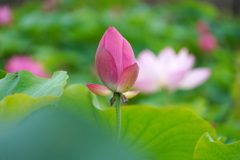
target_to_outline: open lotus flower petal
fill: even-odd
[[[141,63],[142,66],[139,73],[138,77],[139,81],[140,79],[142,80],[147,79],[151,80],[151,79],[153,80],[159,77],[160,76],[160,72],[159,74],[156,74],[157,71],[153,69],[155,69],[159,68],[158,65],[158,61],[156,60],[156,56],[152,52],[148,50],[145,50],[141,52],[137,61],[137,63]]]
[[[179,86],[179,88],[184,89],[190,89],[194,88],[199,85],[206,81],[210,75],[210,70],[207,68],[197,68],[199,69],[195,69],[189,72],[184,78],[181,82]]]
[[[139,68],[135,60],[134,53],[131,46],[127,40],[113,27],[109,27],[103,36],[99,44],[96,55],[95,60],[96,69],[99,77],[102,82],[109,90],[108,92],[103,92],[100,87],[97,89],[93,87],[89,87],[90,90],[98,95],[104,95],[105,93],[116,92],[120,93],[121,96],[123,92],[128,91],[134,84],[138,76]],[[128,100],[124,99],[124,102]],[[105,90],[106,91],[106,87]]]
[[[128,99],[130,99],[134,97],[139,94],[140,91],[128,91],[122,94]]]
[[[117,92],[125,92],[129,90],[134,84],[137,78],[138,74],[139,68],[137,64],[137,63],[134,64],[126,68],[122,73],[119,80],[118,85]]]
[[[175,90],[177,87],[178,89],[178,87],[180,83],[184,78],[185,77],[187,72],[183,70],[180,70],[176,72],[171,72],[169,75],[168,79],[166,83],[166,87],[170,90]]]
[[[154,55],[151,51],[145,50],[141,52],[137,61],[140,68],[139,75],[134,86],[137,89],[147,94],[156,92],[160,90],[164,89],[172,91],[179,89],[189,89],[197,86],[204,82],[208,78],[210,74],[210,70],[208,68],[207,70],[197,69],[191,70],[194,64],[195,60],[194,55],[190,55],[186,48],[181,49],[177,55],[174,50],[170,47],[166,47],[161,51],[159,52],[158,56]],[[202,77],[195,78],[200,75]]]
[[[188,50],[185,48],[184,48],[180,50],[178,56],[178,67],[180,67],[184,70],[188,70],[192,68],[195,62],[195,57],[192,55],[188,54]]]
[[[217,46],[217,40],[211,32],[209,26],[206,21],[201,20],[199,21],[198,21],[197,25],[197,29],[199,33],[199,37],[198,42],[199,46],[202,50],[208,52],[209,54],[209,52],[214,50]]]
[[[7,5],[3,5],[5,6],[0,6],[0,25],[1,25],[5,26],[10,24],[12,20],[12,13],[10,9]]]
[[[210,51],[214,50],[217,46],[217,42],[215,38],[212,34],[208,33],[206,33],[201,35],[200,36],[199,41],[199,45],[202,50],[206,51]]]
[[[145,93],[153,93],[157,91],[160,85],[158,80],[161,75],[160,74],[159,69],[158,62],[154,53],[149,50],[143,50],[139,55],[139,57],[137,61],[138,64],[141,64],[141,68],[140,68],[138,77],[136,82],[134,85],[135,88],[137,88]]]
[[[103,86],[96,84],[92,84],[86,83],[86,85],[89,89],[90,91],[99,96],[106,97],[111,96],[113,94],[109,89],[104,86]]]
[[[170,47],[166,47],[161,51],[159,52],[158,57],[158,62],[159,60],[161,65],[162,64],[161,66],[166,66],[166,68],[167,68],[172,65],[174,65],[175,60],[177,56],[174,50],[172,50],[174,49]]]
[[[23,70],[27,70],[31,72],[37,76],[47,78],[51,76],[45,72],[43,65],[39,62],[35,60],[34,60],[29,56],[21,55],[17,55],[19,56],[14,56],[8,60],[5,66],[5,68],[6,72],[11,73],[12,73]]]
[[[142,92],[146,93],[144,94],[149,94],[154,93],[158,91],[160,87],[160,83],[156,82],[156,84],[154,80],[154,82],[152,81],[150,80],[152,79],[146,79],[142,80],[137,80],[135,84],[134,83],[134,88],[135,88],[141,91]]]

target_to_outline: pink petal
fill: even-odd
[[[180,68],[187,70],[188,70],[192,68],[195,62],[195,58],[194,55],[188,54],[188,50],[186,48],[182,48],[179,52],[178,56],[177,60],[178,58],[178,66],[179,64],[178,68],[182,67]]]
[[[134,97],[139,94],[140,91],[128,91],[122,94],[128,99],[130,99]]]
[[[111,95],[112,95],[112,93],[109,89],[104,86],[103,86],[96,84],[92,84],[86,83],[86,85],[90,91],[99,96],[103,97],[107,97]]]
[[[139,55],[137,62],[140,68],[138,77],[134,85],[135,88],[145,93],[153,93],[160,89],[160,68],[158,64],[158,60],[156,55],[149,50],[143,50]]]
[[[105,48],[100,46],[97,51],[96,57],[95,60],[96,69],[99,77],[104,85],[112,91],[116,91],[117,88],[118,76],[116,64],[113,57]]]
[[[125,39],[123,40],[123,44],[122,48],[123,46],[122,59],[122,68],[123,66],[122,70],[123,70],[129,66],[135,63],[135,60],[134,53],[131,46],[127,40]]]
[[[172,72],[170,73],[168,78],[166,84],[165,84],[167,89],[171,90],[175,90],[179,85],[186,75],[187,72],[184,70],[183,71],[179,70],[180,71]]]
[[[17,55],[19,56],[14,56],[8,60],[5,66],[5,68],[6,72],[11,73],[12,73],[23,70],[27,70],[31,72],[37,76],[45,78],[49,78],[50,77],[45,71],[43,66],[40,62],[36,61],[29,56],[21,55]]]
[[[137,63],[134,64],[126,68],[122,73],[119,80],[118,85],[117,92],[121,92],[122,93],[128,91],[134,84],[137,78],[139,70],[139,68],[137,64]]]
[[[202,50],[209,51],[210,51],[214,50],[217,46],[217,42],[215,38],[212,34],[208,33],[206,34],[204,34],[200,35],[199,42],[199,44]]]
[[[171,60],[173,59],[177,57],[176,56],[174,49],[171,47],[166,47],[160,51],[158,55],[160,55],[158,57],[160,58],[158,59]]]
[[[11,23],[12,19],[12,13],[10,9],[7,5],[3,5],[5,6],[0,6],[0,24],[3,25],[9,25]]]
[[[158,65],[160,76],[160,81],[162,84],[166,84],[169,76],[172,70],[175,70],[177,55],[176,55],[174,50],[171,47],[167,47],[165,48],[159,53],[158,58]]]
[[[146,94],[149,94],[154,93],[161,89],[160,87],[160,83],[156,82],[158,81],[153,81],[150,79],[144,79],[142,80],[137,80],[134,85],[134,89],[135,88]]]
[[[112,56],[116,63],[116,68],[118,72],[118,75],[119,77],[122,71],[123,66],[122,65],[123,61],[122,63],[123,58],[122,54],[123,50],[123,42],[124,38],[122,36],[115,28],[111,26],[107,30],[104,34],[99,44],[99,47],[104,47]]]
[[[138,78],[137,80],[145,80],[143,79],[155,80],[160,78],[158,63],[157,58],[152,52],[148,50],[144,50],[139,54],[139,58],[138,58],[137,62],[140,68]]]
[[[195,69],[189,72],[184,78],[181,82],[179,86],[179,88],[184,89],[190,89],[194,88],[199,85],[206,81],[210,75],[210,69],[206,68],[197,68],[199,69]]]
[[[165,87],[166,89],[173,90],[177,89],[177,88],[182,80],[185,76],[189,69],[191,69],[194,64],[195,58],[193,55],[189,55],[188,52],[189,51],[185,48],[181,49],[179,53],[180,54],[176,54],[172,48],[168,47],[161,51],[161,52],[159,56],[159,60],[161,77],[161,83],[162,87]]]
[[[149,50],[143,50],[140,54],[139,52],[139,56],[137,61],[139,66],[144,66],[143,69],[145,69],[145,67],[148,67],[149,71],[151,70],[154,65],[158,63],[157,58],[155,54]],[[152,67],[149,67],[150,66]]]
[[[161,51],[159,52],[158,57],[158,62],[159,66],[161,69],[161,70],[165,72],[164,74],[168,71],[172,70],[172,69],[176,64],[177,55],[176,54],[174,50],[172,50],[174,49],[170,47],[166,47]]]

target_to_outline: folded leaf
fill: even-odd
[[[49,79],[38,77],[32,74],[31,72],[24,70],[14,74],[7,74],[4,78],[0,80],[0,86],[1,90],[0,95],[0,122],[6,121],[11,122],[16,122],[20,120],[32,112],[55,101],[63,92],[63,88],[66,83],[68,76],[66,72],[62,71],[57,72]]]
[[[240,158],[240,141],[233,143],[228,144],[224,144],[220,141],[213,138],[209,133],[205,133],[199,140],[195,148],[194,156],[194,160],[239,160]]]
[[[0,79],[0,86],[1,90],[0,95],[0,100],[9,95],[15,94],[18,93],[23,93],[28,95],[32,97],[39,97],[47,95],[58,96],[62,95],[64,85],[65,85],[68,78],[67,72],[63,71],[61,71],[55,72],[51,78],[44,78],[38,77],[28,71],[24,70],[23,71],[17,72],[13,74],[8,73],[3,79]]]

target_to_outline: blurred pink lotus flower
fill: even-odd
[[[100,96],[106,97],[112,95],[114,92],[121,93],[128,99],[133,97],[138,94],[138,91],[128,91],[134,84],[138,76],[139,68],[135,60],[134,54],[131,46],[127,40],[113,27],[109,27],[103,36],[99,44],[96,55],[95,60],[95,64],[97,72],[99,77],[102,82],[106,87],[100,85],[94,84],[86,84],[90,91]]]
[[[203,20],[199,20],[197,23],[197,29],[199,33],[208,33],[209,31],[209,26],[206,21]]]
[[[214,37],[210,31],[209,25],[203,20],[201,20],[197,22],[197,29],[199,33],[199,38],[198,43],[200,47],[203,51],[205,51],[209,52],[214,50],[217,46],[217,41],[215,37]]]
[[[149,50],[145,50],[140,53],[137,63],[139,64],[140,70],[138,78],[134,86],[137,89],[145,93],[153,93],[163,89],[165,89],[169,91],[173,91],[179,89],[187,90],[195,87],[206,81],[210,74],[210,69],[206,68],[202,68],[192,69],[196,58],[192,55],[188,54],[188,50],[183,47],[177,55],[171,47],[167,47],[161,51],[157,56]]]
[[[207,51],[213,51],[217,46],[217,42],[214,36],[210,33],[203,33],[205,34],[201,34],[199,38],[199,45],[202,50]]]
[[[6,26],[10,25],[10,24],[12,20],[12,13],[10,9],[7,5],[3,5],[5,6],[0,6],[0,25]]]
[[[41,63],[32,59],[30,56],[20,55],[16,55],[18,56],[14,56],[8,60],[5,66],[5,68],[6,72],[11,73],[12,73],[23,70],[27,70],[31,72],[37,76],[45,78],[49,78],[51,76],[45,72],[43,67]]]

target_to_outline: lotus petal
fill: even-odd
[[[119,77],[123,69],[122,64],[122,60],[123,44],[123,40],[124,38],[122,36],[114,27],[110,26],[104,34],[99,44],[99,47],[104,47],[112,56],[116,63],[116,67],[117,69],[118,75]]]
[[[99,96],[103,97],[107,97],[111,95],[112,95],[112,91],[111,91],[107,88],[104,86],[96,84],[92,84],[86,83],[86,85],[90,91]]]
[[[122,68],[123,66],[122,70],[123,70],[129,66],[135,63],[135,60],[134,53],[131,46],[127,40],[125,39],[123,39],[122,50]]]
[[[116,64],[113,57],[105,48],[100,46],[97,51],[96,58],[94,59],[96,59],[95,63],[98,75],[104,85],[112,91],[114,92],[117,88],[118,76]]]
[[[128,99],[130,99],[134,97],[139,94],[140,91],[128,91],[122,94]]]
[[[134,64],[126,68],[122,73],[119,80],[118,85],[117,92],[121,92],[122,93],[128,91],[134,84],[137,78],[139,70],[139,68],[137,64],[137,63]]]
[[[207,68],[197,68],[199,69],[194,69],[187,74],[181,82],[179,86],[179,88],[187,90],[190,89],[194,88],[201,84],[205,81],[207,80],[207,79],[210,75],[210,70]]]

